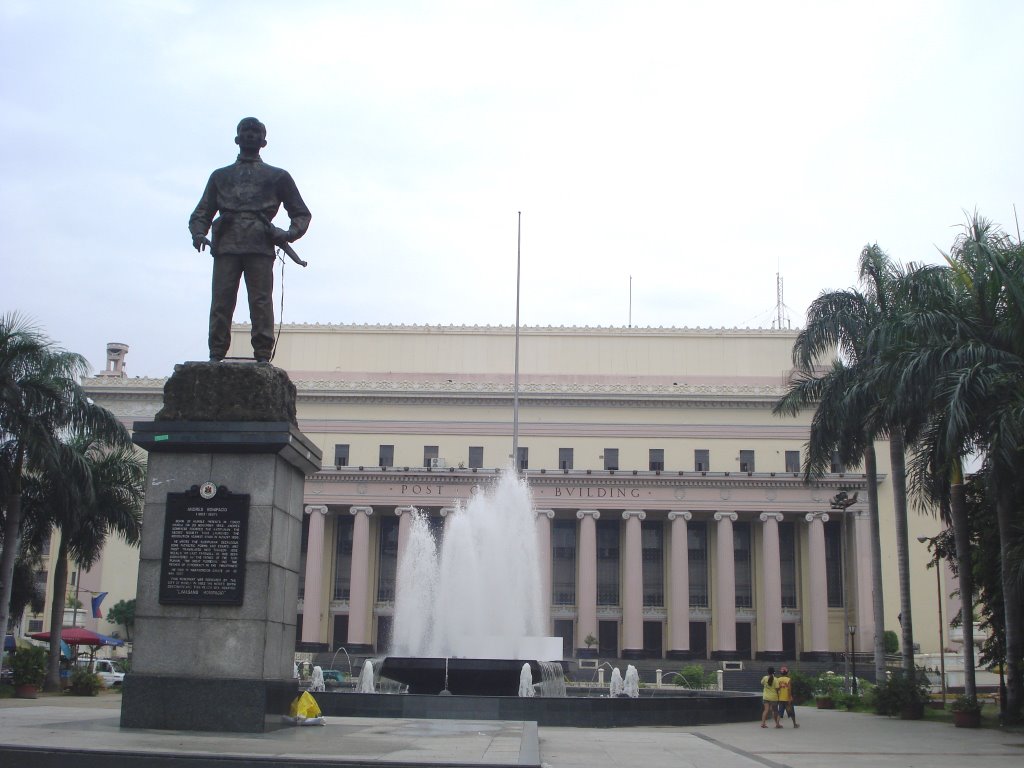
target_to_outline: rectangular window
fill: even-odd
[[[551,538],[552,546],[552,605],[573,606],[576,601],[575,583],[576,579],[576,520],[552,520]]]
[[[379,524],[380,537],[379,542],[378,583],[377,602],[394,602],[397,564],[398,536],[399,521],[397,517],[391,516],[385,516],[380,519]]]
[[[334,463],[337,468],[345,467],[349,465],[350,451],[350,444],[335,444],[335,459]]]
[[[649,449],[649,471],[660,471],[664,470],[664,449]]]
[[[43,619],[30,619],[28,622],[28,633],[43,632]]]
[[[617,448],[606,448],[604,451],[604,470],[619,470],[619,453]]]
[[[794,450],[792,451],[788,450],[785,453],[785,471],[791,473],[798,473],[801,471],[800,466],[800,450]]]
[[[832,454],[830,471],[833,473],[844,473],[845,469],[838,451],[834,451]]]
[[[842,562],[842,520],[832,520],[824,523],[826,566],[827,598],[829,607],[843,607],[844,586]]]
[[[437,462],[436,461],[439,457],[439,447],[435,445],[426,445],[423,450],[423,466],[428,467],[435,466]]]
[[[483,446],[470,446],[468,453],[468,464],[470,468],[483,468]]]
[[[781,586],[781,603],[783,608],[797,609],[796,547],[795,534],[795,525],[791,522],[780,522],[778,525]]]
[[[528,447],[518,447],[517,465],[519,470],[526,470],[529,468]]]
[[[688,551],[689,589],[690,590],[689,603],[691,607],[708,608],[708,569],[707,546],[707,527],[704,521],[690,522],[687,527]]]
[[[740,464],[740,472],[755,472],[754,454],[754,450],[741,450],[739,458]]]
[[[336,547],[335,572],[333,596],[334,600],[348,601],[350,597],[351,566],[353,542],[354,518],[350,514],[335,516],[336,532]]]
[[[559,448],[558,459],[559,464],[558,465],[559,469],[564,469],[573,470],[573,448]]]
[[[596,529],[597,551],[597,602],[599,606],[619,606],[620,540],[620,520],[598,520]]]
[[[379,445],[379,456],[378,467],[390,467],[394,466],[394,445]]]
[[[642,557],[643,606],[664,607],[664,524],[660,521],[643,521],[641,525]]]
[[[694,470],[699,472],[706,471],[710,471],[709,449],[696,449],[694,452]]]
[[[735,566],[735,604],[737,608],[753,608],[751,541],[751,526],[749,522],[735,522],[733,526],[734,560]]]

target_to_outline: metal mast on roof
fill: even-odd
[[[513,405],[513,452],[512,456],[513,466],[518,473],[519,469],[518,451],[519,433],[519,350],[520,328],[520,275],[521,253],[521,210],[518,214],[517,229],[517,270],[516,293],[515,328],[514,394]]]

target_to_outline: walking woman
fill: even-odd
[[[779,699],[779,691],[778,680],[775,676],[773,667],[768,667],[766,676],[762,677],[761,682],[763,689],[763,708],[761,720],[761,728],[768,728],[766,723],[769,713],[773,718],[776,728],[782,728],[779,719],[778,711],[777,707]]]

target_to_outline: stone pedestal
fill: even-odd
[[[140,556],[132,671],[125,679],[121,715],[122,727],[250,732],[262,732],[279,724],[298,688],[292,676],[305,476],[320,469],[321,453],[294,424],[294,388],[284,372],[267,365],[189,363],[178,367],[165,390],[165,407],[154,421],[134,424],[134,442],[149,452],[146,500]],[[203,595],[161,602],[161,584],[166,582],[165,524],[168,511],[168,494],[194,493],[205,483],[218,492],[249,496],[245,529],[244,586],[238,605],[211,604]],[[228,404],[220,411],[209,409],[212,402]]]

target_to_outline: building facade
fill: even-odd
[[[420,509],[440,530],[447,515],[513,464],[529,481],[535,504],[548,632],[562,638],[565,655],[732,659],[827,658],[850,647],[868,652],[872,648],[871,542],[864,473],[840,467],[807,485],[800,472],[811,412],[795,418],[773,416],[771,407],[785,391],[796,332],[790,330],[586,328],[521,328],[518,399],[514,379],[515,331],[506,327],[299,325],[283,327],[274,363],[287,371],[297,386],[299,427],[323,450],[325,467],[306,482],[297,648],[386,652],[394,609],[397,568],[411,511]],[[90,395],[129,424],[152,418],[161,405],[163,380],[105,375],[85,382]],[[887,629],[898,630],[893,518],[886,445],[877,450]],[[938,645],[935,586],[929,552],[922,546],[911,553],[916,640],[925,648]],[[934,518],[912,515],[911,538],[938,532]],[[248,325],[233,328],[232,355],[248,354]],[[859,493],[859,502],[843,510],[829,504],[839,492]]]

